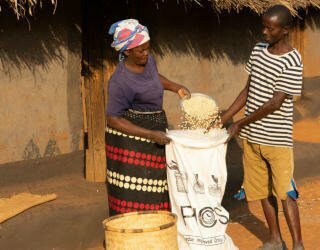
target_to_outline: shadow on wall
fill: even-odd
[[[307,17],[306,18],[306,25],[310,27],[314,30],[316,29],[320,29],[320,13],[318,9],[313,8],[309,8],[306,12],[301,13],[300,17],[301,16]]]
[[[80,24],[81,6],[79,1],[71,0],[69,1],[58,1],[58,8],[53,16],[54,6],[44,1],[41,9],[38,5],[34,11],[34,16],[29,16],[25,19],[17,20],[12,10],[5,7],[0,11],[0,79],[4,79],[4,83],[9,85],[4,90],[3,94],[16,93],[15,98],[31,98],[35,97],[22,110],[25,116],[20,116],[19,104],[14,103],[13,98],[8,98],[7,108],[9,120],[16,124],[25,124],[24,140],[17,134],[18,141],[15,149],[7,149],[8,155],[15,151],[19,152],[20,147],[25,147],[20,157],[16,152],[9,161],[37,159],[43,157],[52,157],[64,153],[81,149],[81,136],[82,120],[80,90],[80,66],[81,44],[81,29]],[[20,88],[22,84],[28,87],[32,86],[32,82],[39,78],[39,86],[35,86],[29,91],[22,92]],[[55,70],[66,73],[66,78],[58,76],[62,81],[57,83],[54,74]],[[67,104],[67,110],[59,104],[65,101],[62,93],[66,88]],[[45,85],[53,82],[62,90],[56,91],[50,86]],[[56,136],[60,133],[69,132],[67,136],[61,139]],[[51,113],[51,108],[56,106],[59,111]],[[47,108],[47,112],[43,109],[37,112],[39,106]],[[9,137],[10,132],[2,134],[4,138]],[[32,135],[42,138],[42,143]],[[63,116],[67,114],[68,120],[63,120]],[[69,146],[68,138],[69,134],[71,141]],[[40,84],[46,86],[44,89]],[[30,77],[30,72],[34,75]],[[67,131],[62,131],[67,127]]]
[[[226,57],[230,59],[234,64],[243,63],[247,61],[249,54],[255,43],[261,39],[261,23],[259,15],[248,9],[244,9],[238,13],[235,11],[230,12],[224,11],[219,13],[211,7],[209,1],[202,3],[202,7],[195,3],[187,3],[176,1],[150,1],[146,0],[138,1],[130,1],[121,0],[117,1],[108,1],[105,6],[105,19],[107,51],[107,60],[115,62],[117,58],[116,54],[113,50],[108,48],[112,41],[112,37],[107,34],[107,30],[111,24],[119,20],[130,18],[135,18],[148,27],[151,37],[151,43],[153,51],[162,57],[168,53],[178,54],[191,54],[212,60],[224,59]],[[301,11],[300,17],[306,16],[310,17],[307,21],[310,26],[315,29],[320,27],[319,19],[320,15],[317,10],[312,9],[308,9],[307,14],[303,11]],[[126,5],[126,10],[122,7]]]
[[[295,104],[296,109],[295,110],[294,115],[294,119],[296,122],[300,121],[304,119],[314,119],[318,117],[320,117],[320,110],[319,112],[320,102],[319,96],[320,94],[320,77],[305,77],[303,81],[303,87],[301,99]]]
[[[122,7],[126,1],[122,0],[114,4],[109,1],[109,6],[106,7],[108,12],[106,20],[106,27],[110,27],[112,23],[125,18],[135,18],[148,27],[151,37],[151,43],[153,51],[162,57],[168,53],[179,54],[191,54],[208,59],[217,60],[227,57],[235,64],[245,62],[253,46],[259,38],[261,28],[259,16],[249,10],[245,10],[240,13],[233,12],[229,13],[225,11],[218,13],[209,5],[209,2],[204,2],[202,7],[195,3],[186,5],[182,0],[180,4],[175,1],[160,1],[156,5],[154,1],[137,1],[128,5],[128,9],[124,12]],[[112,50],[107,50],[107,57],[110,61],[116,57]],[[111,36],[106,36],[107,44],[112,42]]]
[[[11,9],[3,8],[0,14],[0,61],[3,73],[10,76],[15,71],[21,72],[22,69],[27,69],[33,72],[37,66],[42,66],[44,70],[48,70],[50,62],[56,61],[63,64],[65,60],[62,49],[67,48],[70,52],[79,53],[81,48],[79,39],[80,29],[79,13],[80,13],[79,4],[73,4],[75,1],[59,1],[57,10],[53,16],[54,6],[49,4],[45,1],[42,8],[37,7],[34,12],[34,16],[29,16],[25,19],[17,20],[15,15]]]
[[[259,16],[248,9],[243,9],[240,13],[223,11],[219,13],[211,7],[209,1],[202,1],[202,7],[195,3],[188,3],[176,1],[157,1],[144,0],[138,1],[116,0],[106,1],[102,0],[92,1],[82,0],[82,13],[81,17],[76,14],[81,12],[74,9],[80,7],[79,2],[71,1],[60,1],[56,11],[53,16],[54,6],[44,3],[42,8],[37,8],[34,15],[26,20],[17,20],[13,12],[4,7],[0,13],[0,59],[5,74],[10,74],[11,70],[26,68],[33,71],[35,66],[40,65],[47,70],[49,62],[54,60],[63,63],[62,47],[68,48],[72,52],[77,53],[81,51],[79,36],[82,29],[84,34],[82,52],[91,51],[90,64],[94,66],[100,65],[105,58],[112,63],[117,62],[117,53],[110,48],[112,37],[107,34],[108,29],[113,22],[127,18],[136,18],[148,27],[150,32],[153,51],[162,56],[168,53],[181,54],[193,54],[200,57],[216,60],[226,57],[230,59],[234,64],[246,62],[251,49],[260,38],[261,25]],[[301,16],[313,16],[306,21],[314,28],[320,28],[320,13],[310,8],[306,14],[302,12]],[[65,35],[68,30],[68,36]]]

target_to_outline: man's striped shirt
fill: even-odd
[[[293,115],[293,95],[301,95],[302,83],[302,71],[303,67],[300,54],[296,49],[282,55],[274,55],[267,51],[268,44],[264,43],[258,43],[254,48],[247,63],[245,68],[250,75],[249,91],[246,103],[245,114],[247,117],[272,98],[275,92],[278,91],[286,93],[287,97],[282,104],[280,108],[263,118],[247,125],[243,127],[240,133],[240,137],[254,143],[275,146],[293,147],[292,137]]]

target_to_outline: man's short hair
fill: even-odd
[[[276,5],[272,6],[265,11],[263,15],[268,17],[277,16],[279,21],[279,24],[284,27],[285,26],[287,26],[291,28],[293,25],[293,18],[289,9],[283,5]]]

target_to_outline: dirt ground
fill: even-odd
[[[29,209],[18,215],[0,224],[0,250],[19,250],[23,249],[28,250],[70,250],[87,249],[98,246],[102,246],[104,238],[104,232],[102,226],[102,222],[107,216],[106,191],[105,184],[87,182],[83,177],[83,152],[77,153],[55,158],[55,160],[49,159],[40,159],[27,164],[18,163],[6,167],[10,170],[5,171],[0,168],[0,197],[8,197],[21,192],[28,192],[36,194],[44,194],[53,193],[57,194],[57,199],[37,206]]]
[[[259,202],[248,203],[244,201],[233,201],[227,205],[230,215],[230,220],[227,231],[228,235],[232,238],[236,246],[241,250],[253,250],[261,246],[263,242],[267,240],[268,230],[261,207]],[[300,215],[303,239],[306,250],[320,250],[320,240],[319,236],[320,228],[320,177],[298,181],[300,196],[298,203]],[[280,220],[282,236],[286,243],[288,248],[292,250],[292,245],[290,233],[286,223],[282,208],[280,208],[279,218]],[[99,250],[104,249],[100,246],[96,246],[89,250]]]
[[[56,200],[34,207],[0,224],[0,249],[6,250],[25,249],[40,250],[45,249],[64,249],[68,250],[77,249],[103,250],[104,231],[101,223],[107,216],[106,189],[104,183],[91,183],[84,180],[83,173],[82,159],[78,154],[65,160],[61,159],[54,161],[40,161],[36,165],[24,166],[27,172],[23,172],[19,167],[16,172],[6,183],[0,183],[0,197],[7,197],[20,192],[29,192],[38,194],[55,193],[59,196]],[[231,195],[238,187],[241,175],[237,174],[229,180],[225,197],[224,206],[230,213],[230,221],[227,231],[238,247],[245,250],[257,249],[267,238],[267,229],[262,211],[259,203],[253,203],[249,205],[245,202],[231,199]],[[320,240],[319,236],[320,226],[320,175],[313,178],[302,178],[296,182],[301,195],[299,203],[303,236],[306,249],[315,250],[320,248]],[[283,237],[290,249],[291,246],[290,235],[282,212],[280,212],[280,220]],[[43,175],[55,167],[59,165],[61,169],[56,173],[47,174],[46,178],[36,178],[35,173]],[[239,171],[236,166],[231,165],[236,162],[229,161],[230,167],[229,172]],[[70,169],[74,165],[79,165],[79,168]],[[65,171],[65,167],[71,170]]]
[[[268,231],[266,225],[262,209],[259,202],[249,203],[249,207],[246,202],[245,202],[234,201],[234,206],[229,210],[231,217],[231,221],[228,227],[228,233],[239,248],[246,250],[255,249],[261,245],[263,241],[267,241],[267,235]],[[320,228],[320,177],[307,179],[298,182],[298,187],[301,197],[298,201],[301,223],[303,239],[305,245],[305,249],[316,250],[320,249],[320,240],[319,236]],[[283,212],[280,210],[280,221],[283,238],[286,242],[289,249],[292,249],[292,244],[289,230],[286,224]]]
[[[227,231],[228,235],[232,238],[236,246],[241,250],[252,250],[262,245],[263,242],[267,240],[268,231],[262,210],[259,202],[253,202],[249,204],[243,201],[229,201],[227,207],[230,214],[230,220]],[[304,243],[306,250],[316,250],[320,249],[320,240],[319,236],[320,226],[320,194],[318,190],[320,190],[320,177],[298,181],[299,190],[301,197],[298,202],[301,220],[301,224]],[[282,209],[280,208],[279,216],[283,238],[286,242],[288,248],[292,250],[292,245],[290,233],[286,223]],[[102,250],[102,246],[95,246],[89,250]]]

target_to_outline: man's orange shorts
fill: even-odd
[[[270,146],[252,143],[245,140],[243,140],[243,150],[244,182],[243,184],[247,200],[251,201],[264,199],[273,195],[282,200],[286,200],[288,193],[296,193],[296,197],[292,197],[297,199],[297,193],[293,179],[294,162],[293,157],[293,149],[288,147],[282,147]]]

